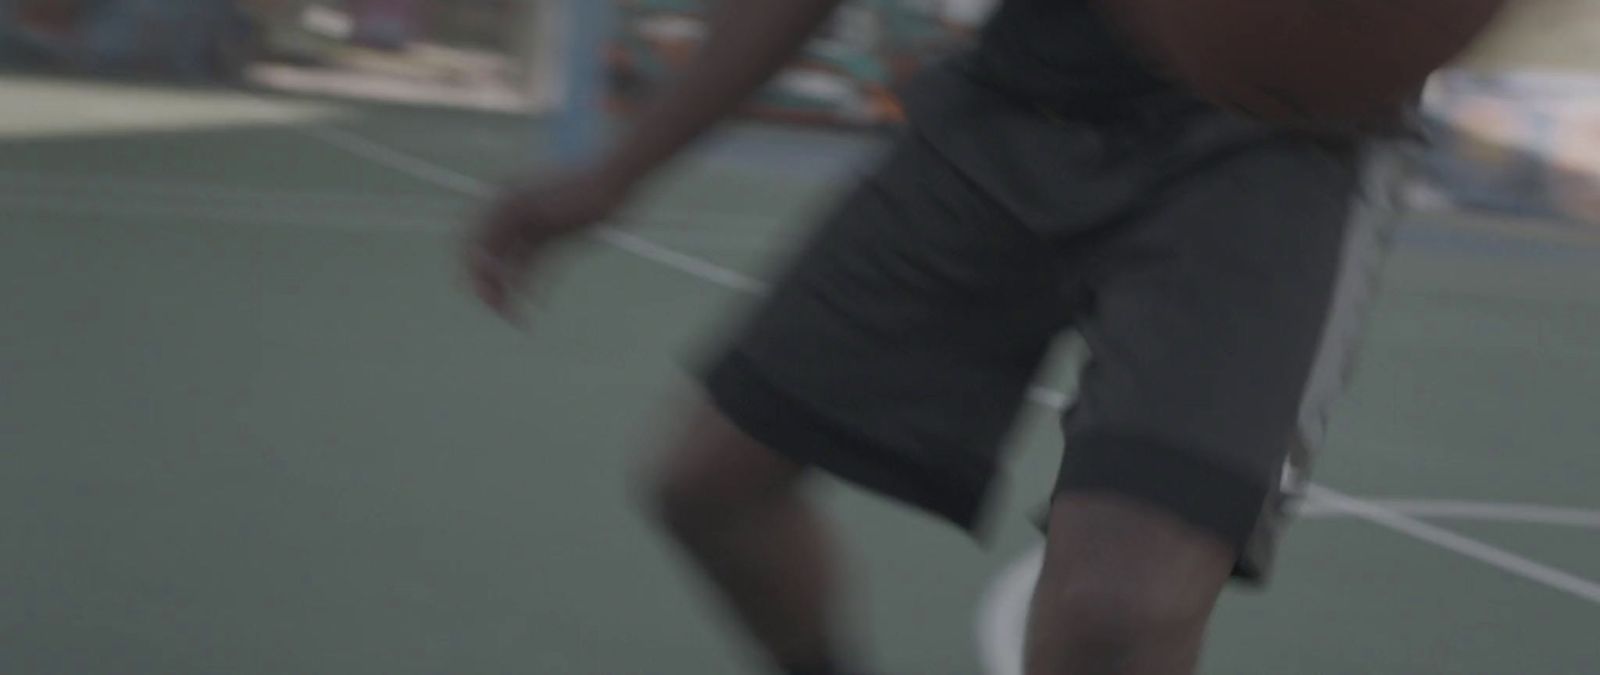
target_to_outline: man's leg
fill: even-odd
[[[1051,510],[1045,566],[1032,603],[1027,652],[1028,673],[1036,675],[1076,674],[1183,675],[1195,670],[1210,612],[1234,565],[1236,553],[1220,540],[1152,507],[1117,496],[1079,494],[1060,497]]]
[[[694,415],[688,432],[666,455],[649,480],[661,518],[732,605],[737,616],[774,659],[795,672],[829,672],[840,655],[836,578],[825,526],[800,494],[807,466],[969,527],[977,525],[1001,445],[1041,360],[1070,312],[1055,256],[1038,237],[1009,218],[938,154],[916,137],[903,138],[876,172],[848,196],[709,363],[702,382],[710,403]]]
[[[810,675],[841,673],[836,601],[836,566],[827,525],[801,493],[802,467],[767,448],[737,429],[721,413],[701,404],[692,415],[683,436],[657,462],[646,479],[652,508],[662,525],[712,583],[753,638],[785,672]]]
[[[1229,575],[1258,579],[1265,573],[1292,494],[1305,479],[1307,450],[1319,444],[1326,403],[1349,353],[1351,320],[1370,293],[1369,274],[1381,245],[1382,212],[1363,199],[1362,153],[1285,138],[1196,165],[1196,172],[1165,190],[1157,204],[1107,241],[1090,292],[1094,301],[1078,322],[1093,357],[1080,381],[1078,402],[1064,420],[1065,454],[1050,519],[1045,567],[1033,604],[1028,653],[1029,675],[1187,675],[1196,669],[1209,615]]]

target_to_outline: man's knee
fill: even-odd
[[[1167,595],[1153,590],[1161,585],[1159,580],[1151,580],[1122,569],[1082,569],[1077,578],[1042,586],[1034,599],[1034,612],[1041,619],[1050,619],[1046,629],[1060,632],[1073,638],[1108,644],[1136,643],[1154,636],[1171,634],[1204,623],[1210,611],[1214,598],[1202,598],[1193,593]]]
[[[1046,565],[1034,598],[1032,635],[1040,648],[1049,649],[1051,643],[1103,650],[1108,657],[1149,644],[1197,639],[1231,570],[1235,553],[1222,541],[1155,509],[1117,497],[1063,495],[1052,509]]]
[[[639,477],[639,490],[647,508],[657,522],[679,537],[690,537],[730,527],[742,520],[793,497],[793,490],[802,472],[801,468],[746,435],[714,409],[702,408],[694,413],[678,439],[663,452],[649,459]]]
[[[719,497],[701,487],[707,483],[705,479],[688,472],[663,467],[648,469],[643,477],[640,492],[646,511],[657,524],[675,535],[684,535],[710,527],[712,522],[729,509],[731,500]]]

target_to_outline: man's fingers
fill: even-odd
[[[473,291],[483,304],[514,325],[523,326],[525,322],[514,304],[525,282],[526,272],[525,266],[507,262],[501,258],[476,248],[470,255],[467,266]]]

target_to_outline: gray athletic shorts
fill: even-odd
[[[1015,111],[975,115],[973,133],[955,135],[949,115],[936,129],[913,128],[825,222],[707,370],[704,383],[714,404],[749,435],[785,455],[972,529],[978,526],[1003,445],[1049,348],[1064,331],[1080,332],[1092,353],[1064,422],[1065,449],[1057,491],[1111,493],[1149,503],[1221,538],[1239,550],[1238,577],[1258,580],[1265,574],[1294,494],[1303,483],[1333,394],[1339,390],[1389,221],[1382,203],[1368,196],[1382,179],[1367,169],[1371,153],[1360,144],[1323,142],[1271,133],[1209,111],[1100,121]]]

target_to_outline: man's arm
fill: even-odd
[[[620,142],[593,166],[551,182],[517,185],[499,199],[468,245],[467,268],[475,290],[484,302],[501,313],[510,314],[512,297],[523,285],[530,268],[542,252],[555,243],[599,223],[617,209],[637,184],[742,104],[758,88],[784,66],[841,0],[722,0],[712,19],[710,35],[692,64],[668,90],[638,118]]]
[[[810,36],[841,0],[722,0],[712,16],[710,36],[692,64],[678,81],[640,116],[633,127],[597,167],[609,179],[630,187],[667,161],[726,116],[732,113],[796,54]]]

